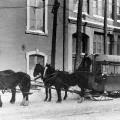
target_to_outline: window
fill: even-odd
[[[93,0],[93,13],[94,15],[103,16],[104,18],[104,0]],[[112,0],[108,0],[108,9],[107,7],[108,11],[108,18],[112,18],[112,4],[113,4]]]
[[[47,4],[48,0],[27,0],[27,28],[26,32],[28,33],[47,34],[48,30],[47,32]]]
[[[120,36],[118,36],[117,45],[117,55],[120,55]]]
[[[97,0],[94,0],[93,3],[93,14],[96,15],[97,15]]]
[[[104,38],[102,34],[98,34],[96,33],[94,34],[93,45],[93,53],[96,54],[103,54],[104,52]]]
[[[113,40],[113,35],[108,34],[107,39],[107,50],[109,55],[112,55],[113,53],[113,49],[114,45]]]
[[[83,0],[83,10],[81,10],[85,13],[89,13],[89,0]],[[78,10],[78,0],[73,0],[73,12],[77,12]]]
[[[93,0],[93,14],[96,15],[103,16],[104,14],[104,9],[103,0]]]
[[[100,33],[96,33],[95,31],[94,35],[93,44],[93,53],[96,54],[104,54],[104,35]],[[112,50],[113,46],[113,40],[112,42],[113,36],[112,35],[108,35],[107,38],[106,45],[107,43],[106,47],[107,45],[106,51],[108,55],[112,55],[113,49]]]
[[[120,22],[120,0],[117,0],[117,18]]]
[[[108,18],[112,18],[112,4],[113,4],[112,0],[108,0]]]
[[[76,50],[76,46],[77,42],[76,44],[77,40],[76,42],[77,38],[77,33],[74,33],[72,36],[72,57],[73,71],[75,70],[74,66],[75,68],[74,64],[75,66],[75,62]],[[89,36],[87,34],[83,33],[82,34],[81,47],[81,52],[84,53],[88,53],[88,42]]]
[[[120,12],[120,0],[117,0],[117,13],[119,16]]]
[[[89,13],[89,0],[83,0],[83,12]]]

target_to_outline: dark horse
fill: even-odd
[[[50,90],[48,86],[56,86],[54,87],[56,88],[58,95],[58,102],[62,101],[61,100],[61,88],[64,88],[65,92],[64,99],[63,97],[64,101],[67,97],[67,92],[70,86],[74,86],[79,84],[80,89],[81,87],[82,91],[81,94],[82,97],[84,93],[84,89],[83,88],[86,87],[85,85],[87,85],[87,83],[85,79],[84,82],[85,82],[83,87],[82,89],[82,86],[80,84],[82,84],[79,80],[79,83],[78,82],[76,79],[75,75],[73,74],[78,74],[78,72],[71,74],[70,74],[67,72],[60,71],[56,71],[50,64],[46,64],[46,65],[44,68],[41,64],[37,63],[39,64],[36,64],[33,74],[34,77],[38,76],[40,73],[40,77],[42,78],[45,85],[46,86],[47,86],[45,89],[46,93],[45,102],[48,98],[48,101],[51,101],[51,88]],[[79,67],[77,71],[88,71],[90,67],[91,63],[91,60],[85,55],[80,66]],[[58,79],[61,79],[62,83],[60,85],[59,81],[61,81]],[[48,97],[48,92],[49,94],[49,100]]]
[[[46,87],[46,89],[50,87],[51,86],[55,86],[57,92],[58,98],[57,102],[61,102],[62,101],[61,96],[61,89],[63,88],[65,90],[65,94],[64,99],[68,98],[67,97],[67,92],[69,88],[69,87],[77,85],[80,87],[81,91],[80,95],[82,99],[84,97],[85,91],[86,89],[97,90],[100,85],[101,84],[103,83],[98,84],[100,83],[97,83],[100,82],[102,78],[100,77],[102,76],[98,77],[97,77],[95,73],[88,72],[90,71],[91,60],[87,57],[85,55],[80,66],[75,72],[71,73],[70,73],[63,71],[56,71],[52,66],[48,65],[46,65],[45,69],[44,66],[42,72],[41,71],[41,65],[39,64],[36,65],[34,72],[34,76],[38,75],[39,73],[43,73],[42,74],[43,80]],[[49,90],[50,98],[51,101],[51,90]],[[48,96],[48,91],[47,89],[46,96],[47,96],[46,99]],[[95,82],[97,81],[98,81],[99,82]]]
[[[101,93],[105,92],[104,91],[103,85],[104,83],[103,79],[105,79],[105,76],[97,76],[96,73],[94,73],[86,71],[76,71],[72,73],[70,73],[63,71],[56,71],[54,75],[53,73],[53,76],[49,77],[47,77],[44,81],[46,87],[49,88],[51,86],[55,86],[55,88],[57,92],[58,99],[57,102],[61,102],[62,101],[61,94],[61,89],[63,88],[65,90],[65,94],[64,99],[68,98],[67,97],[67,93],[68,89],[72,86],[76,86],[76,85],[81,89],[80,92],[80,96],[81,98],[79,102],[82,102],[85,94],[85,90],[88,89],[92,91],[97,91]],[[46,68],[46,75],[44,76],[47,76],[47,72],[51,70],[49,69],[53,69],[50,65],[47,70]]]
[[[12,95],[10,102],[10,103],[14,103],[15,102],[16,88],[17,84],[19,86],[23,96],[23,102],[22,100],[21,105],[28,105],[29,101],[28,97],[31,84],[30,81],[31,83],[30,77],[29,75],[23,72],[15,72],[11,70],[4,70],[6,71],[1,71],[0,74],[0,89],[4,92],[6,91],[4,90],[11,89]],[[0,99],[0,104],[2,107],[2,102]]]
[[[47,63],[45,67],[38,63],[38,65],[37,63],[34,69],[33,76],[36,77],[35,79],[40,78],[42,79],[45,84],[45,80],[53,76],[55,72],[55,69],[51,68],[52,69],[47,69],[51,66],[48,64]],[[50,89],[47,87],[45,87],[45,90],[46,96],[44,100],[45,101],[47,101],[48,98],[48,101],[51,101],[51,89]],[[48,92],[49,94],[49,99],[48,96]],[[37,76],[38,76],[39,77],[37,77]]]
[[[47,70],[46,68],[44,75],[47,79],[44,80],[45,86],[53,86],[51,85],[55,86],[56,90],[57,90],[58,98],[58,102],[62,101],[61,100],[61,89],[62,87],[65,91],[65,95],[63,99],[65,100],[67,97],[67,92],[70,86],[73,86],[78,85],[81,89],[81,95],[83,98],[84,94],[85,88],[87,88],[88,84],[88,79],[86,78],[84,79],[82,75],[81,78],[79,78],[81,73],[77,71],[86,71],[86,72],[82,72],[82,74],[87,74],[88,77],[88,75],[89,74],[85,73],[90,71],[90,66],[92,62],[89,56],[86,55],[88,54],[85,54],[79,67],[78,68],[75,73],[69,74],[68,72],[62,71],[57,71],[51,66],[47,64],[46,66]],[[49,89],[50,92],[49,93],[51,98],[51,92]],[[48,94],[48,92],[45,93]],[[51,75],[52,73],[52,77]],[[47,94],[46,96],[48,96]],[[54,73],[56,74],[53,74]]]
[[[70,86],[73,86],[78,85],[81,89],[81,94],[80,94],[83,98],[84,94],[85,88],[87,88],[88,83],[88,79],[87,78],[83,79],[83,75],[82,77],[81,74],[78,73],[80,72],[70,73],[62,71],[56,71],[52,66],[48,64],[44,67],[40,64],[36,64],[33,74],[34,76],[35,77],[40,74],[41,78],[42,78],[44,83],[46,87],[45,86],[46,93],[45,102],[48,98],[48,92],[49,94],[49,101],[51,101],[51,90],[50,88],[49,90],[50,86],[55,86],[57,92],[58,98],[57,102],[61,102],[62,98],[61,100],[61,89],[63,88],[65,91],[64,101],[67,97],[67,92]]]

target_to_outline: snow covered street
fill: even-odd
[[[6,92],[5,94],[2,94],[3,107],[1,108],[0,109],[0,120],[120,120],[120,98],[115,99],[108,101],[98,101],[86,100],[82,103],[78,103],[79,97],[78,95],[73,93],[69,93],[68,96],[67,100],[63,101],[61,102],[63,103],[56,103],[56,101],[57,99],[55,90],[52,90],[53,96],[53,98],[51,102],[44,102],[44,98],[45,96],[44,92],[44,88],[40,88],[40,90],[34,90],[32,95],[30,95],[30,101],[29,106],[20,106],[20,102],[22,101],[22,95],[21,93],[17,93],[16,96],[16,103],[14,104],[10,104],[9,101],[11,97],[11,93]],[[62,95],[64,93],[63,91]]]

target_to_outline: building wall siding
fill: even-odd
[[[53,3],[49,3],[48,12],[48,35],[46,36],[34,35],[25,33],[26,27],[26,1],[24,0],[3,0],[5,1],[0,1],[0,70],[11,69],[12,69],[16,71],[22,70],[20,71],[26,71],[26,62],[25,55],[27,51],[32,51],[36,49],[36,48],[48,55],[48,63],[50,63],[51,51],[52,30],[52,28],[53,15],[51,12]],[[60,69],[62,69],[62,52],[63,54],[62,47],[62,16],[63,16],[61,11],[62,9],[61,7],[58,12],[58,17],[57,34],[57,38],[56,61],[56,67]],[[61,4],[63,3],[60,0]]]

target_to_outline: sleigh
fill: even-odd
[[[93,58],[92,70],[93,72],[97,71],[101,73],[102,74],[106,75],[106,79],[105,80],[103,79],[104,80],[100,79],[104,82],[103,83],[101,87],[105,90],[103,91],[107,91],[109,93],[118,92],[119,94],[120,88],[120,56],[114,55],[95,55]]]

